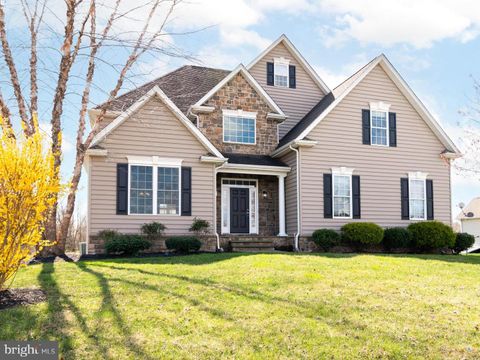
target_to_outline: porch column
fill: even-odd
[[[279,232],[278,236],[287,236],[285,229],[286,229],[285,222],[285,175],[277,175],[278,179],[279,201]]]

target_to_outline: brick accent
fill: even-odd
[[[204,104],[216,108],[212,113],[204,114],[199,114],[199,118],[198,127],[211,142],[222,152],[232,153],[261,154],[261,155],[270,154],[276,147],[278,143],[278,139],[277,128],[278,120],[271,119],[267,119],[267,114],[272,111],[266,103],[261,97],[244,78],[242,74],[238,74]],[[234,110],[241,109],[245,111],[257,112],[256,125],[256,145],[232,144],[223,142],[223,119],[222,110]]]
[[[221,190],[222,178],[238,178],[258,180],[259,212],[259,235],[273,236],[278,234],[279,228],[278,212],[279,208],[278,203],[278,179],[274,176],[253,175],[233,174],[217,174],[217,230],[220,235],[221,233],[221,213],[222,209],[221,204]],[[263,199],[263,193],[265,190],[267,197]]]

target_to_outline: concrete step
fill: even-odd
[[[275,252],[275,249],[272,247],[232,247],[232,252]]]

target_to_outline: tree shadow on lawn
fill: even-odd
[[[314,304],[309,302],[286,298],[273,295],[260,291],[255,290],[248,287],[237,284],[230,284],[222,282],[218,282],[207,278],[200,278],[181,275],[169,274],[161,272],[156,272],[135,268],[125,268],[117,266],[98,264],[92,264],[92,266],[101,267],[113,270],[124,271],[134,271],[147,276],[155,277],[162,277],[205,287],[223,292],[227,292],[250,300],[263,302],[272,305],[276,305],[282,307],[290,307],[301,313],[307,317],[313,318],[318,320],[320,316],[328,315],[331,316],[338,312],[337,308],[327,306],[320,301]],[[123,278],[111,278],[115,281],[122,281],[132,285],[146,288],[157,291],[166,291],[157,287],[143,283],[139,283],[127,280]],[[184,298],[192,303],[191,298]],[[172,295],[178,296],[177,293]]]
[[[68,332],[69,325],[63,311],[68,310],[72,312],[81,330],[92,342],[95,348],[96,353],[101,354],[104,359],[113,358],[108,353],[109,345],[101,342],[98,332],[98,326],[94,328],[88,325],[87,320],[78,307],[70,298],[70,297],[62,292],[53,276],[54,270],[54,263],[43,263],[41,272],[38,277],[41,286],[47,294],[49,322],[45,335],[49,335],[59,342],[62,353],[68,353],[67,358],[75,358],[74,349],[71,338]],[[153,359],[146,355],[142,350],[132,339],[132,335],[115,306],[108,282],[103,275],[89,269],[83,264],[79,262],[77,265],[81,270],[95,276],[101,289],[102,297],[101,308],[95,311],[100,312],[105,311],[112,314],[117,327],[121,332],[129,351],[133,352],[136,357],[143,359]]]
[[[123,263],[127,264],[174,264],[197,265],[204,265],[229,260],[240,257],[257,255],[262,253],[235,253],[231,252],[217,253],[194,253],[178,255],[171,255],[159,254],[155,256],[142,256],[142,255],[135,257],[112,257],[93,259],[81,259],[92,263],[97,261],[104,262],[109,262],[121,264]]]
[[[358,257],[359,256],[371,256],[395,258],[405,258],[429,261],[441,261],[453,263],[462,263],[467,264],[480,265],[480,255],[448,255],[436,254],[380,253],[357,252],[353,253],[324,253],[318,252],[306,253],[302,252],[298,253],[290,252],[276,252],[272,253],[204,253],[173,256],[143,257],[121,258],[113,258],[101,259],[102,263],[131,264],[169,264],[174,265],[178,264],[191,265],[204,265],[233,259],[246,256],[267,255],[276,255],[295,256],[337,258],[341,259]]]

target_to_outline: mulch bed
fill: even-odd
[[[19,289],[11,289],[0,292],[0,310],[16,306],[23,305],[35,304],[46,301],[47,299],[46,293],[41,289],[29,288],[23,288]]]

